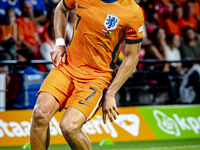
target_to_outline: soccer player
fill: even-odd
[[[90,150],[90,141],[81,129],[85,122],[91,119],[102,105],[103,120],[106,124],[106,113],[110,120],[114,121],[119,113],[116,105],[115,96],[116,93],[130,75],[137,65],[139,53],[143,36],[143,16],[141,8],[132,0],[62,0],[57,6],[55,13],[54,25],[56,38],[56,45],[51,54],[51,58],[55,67],[51,71],[43,83],[39,92],[37,102],[33,111],[33,115],[30,136],[31,150],[44,150],[48,149],[49,141],[49,122],[55,113],[64,109],[66,110],[60,122],[60,127],[64,137],[68,143],[72,150]],[[64,34],[66,26],[66,12],[76,8],[76,18],[72,40],[66,53],[64,39]],[[124,43],[125,40],[125,57],[114,79],[115,64],[114,63]]]

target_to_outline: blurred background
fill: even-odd
[[[192,106],[200,103],[200,11],[200,0],[134,0],[142,8],[144,16],[144,36],[140,52],[139,61],[137,67],[123,86],[116,95],[117,105],[126,108],[125,106],[147,106],[151,105],[166,106],[170,107],[175,104],[179,106],[185,105]],[[36,101],[36,94],[41,84],[45,77],[54,66],[51,64],[50,51],[55,47],[55,35],[53,23],[55,8],[60,0],[1,0],[0,3],[0,109],[3,113],[9,110],[32,110]],[[72,10],[69,14],[68,22],[65,33],[65,40],[67,46],[72,38],[74,23],[76,20],[76,10]],[[124,54],[124,49],[123,47],[115,65],[119,66],[123,60]],[[200,129],[200,116],[199,118],[199,131]]]

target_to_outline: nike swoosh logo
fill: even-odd
[[[80,100],[79,103],[80,104],[88,106],[88,105],[84,103]]]
[[[79,4],[78,7],[78,8],[83,9],[88,9],[84,7],[81,7]]]

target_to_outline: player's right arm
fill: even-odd
[[[65,1],[67,0],[61,0],[58,4],[55,11],[54,22],[54,27],[56,40],[56,44],[55,48],[51,51],[51,58],[54,65],[54,66],[58,66],[60,62],[61,61],[65,62],[66,60],[67,55],[66,52],[64,38],[65,29],[67,24],[68,13],[70,10],[71,9],[67,7]]]

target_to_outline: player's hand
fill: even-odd
[[[117,108],[115,97],[110,95],[106,94],[104,99],[102,107],[103,115],[103,121],[105,125],[106,123],[106,114],[108,114],[108,116],[111,122],[112,122],[117,119],[117,115],[119,115],[119,110]]]
[[[50,55],[51,53],[51,58],[54,66],[58,66],[61,61],[65,63],[67,58],[67,54],[65,48],[65,46],[63,46],[59,45],[61,46],[57,46],[51,51]]]

